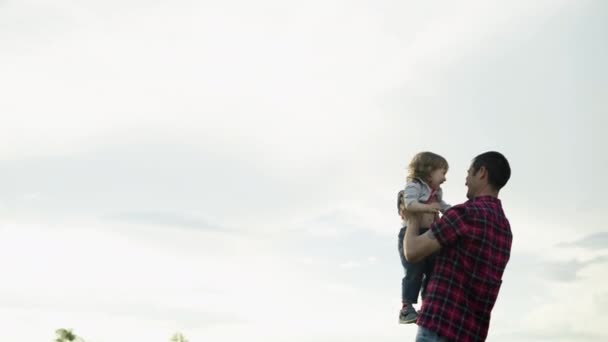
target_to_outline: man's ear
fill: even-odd
[[[488,174],[488,171],[486,167],[482,165],[478,171],[478,172],[480,179],[484,179],[487,178]]]

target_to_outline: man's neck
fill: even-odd
[[[488,196],[498,198],[498,191],[488,187],[482,189],[473,197],[479,197]]]

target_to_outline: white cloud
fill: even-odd
[[[226,10],[193,7],[187,10],[159,8],[143,10],[146,15],[133,16],[133,11],[120,12],[104,21],[95,21],[87,27],[74,27],[63,34],[52,37],[54,44],[38,48],[25,58],[8,52],[5,61],[10,64],[2,89],[7,96],[3,107],[11,116],[3,127],[3,133],[13,144],[2,155],[14,157],[14,153],[47,153],[77,146],[97,144],[118,138],[163,136],[196,144],[220,144],[228,151],[234,148],[260,153],[280,154],[291,161],[321,157],[325,159],[341,145],[335,135],[352,144],[371,123],[363,115],[372,95],[396,80],[389,68],[374,69],[383,50],[389,57],[394,46],[380,38],[379,26],[365,27],[336,12],[338,17],[328,16],[311,31],[309,16],[289,18],[289,25],[269,22],[253,15]],[[358,37],[336,46],[345,37]],[[157,24],[164,20],[172,32]],[[367,82],[352,82],[354,78],[364,77]],[[169,12],[179,15],[179,20],[168,17]],[[279,35],[271,33],[279,28],[285,34]],[[347,123],[348,131],[341,129]]]
[[[358,262],[354,261],[348,261],[341,264],[340,265],[341,268],[346,269],[354,269],[362,267],[360,266],[362,265]]]
[[[23,195],[22,198],[27,201],[35,201],[40,199],[44,196],[39,192],[34,192],[32,193],[28,193]]]
[[[25,51],[9,46],[5,47],[3,78],[0,88],[5,95],[2,105],[3,112],[11,114],[0,128],[10,147],[1,151],[3,158],[79,151],[91,146],[146,138],[175,139],[193,144],[219,144],[226,152],[249,153],[299,165],[314,160],[331,160],[336,153],[352,154],[365,147],[371,136],[382,134],[383,124],[368,115],[374,111],[376,96],[402,83],[405,76],[410,86],[417,87],[429,77],[424,73],[438,65],[444,65],[476,48],[497,31],[517,27],[513,20],[542,11],[554,11],[560,7],[553,2],[493,7],[484,2],[461,3],[424,16],[427,20],[411,39],[401,42],[383,22],[386,14],[343,3],[312,3],[296,11],[272,2],[258,3],[253,7],[241,2],[216,7],[184,2],[170,7],[158,4],[142,7],[139,2],[103,7],[67,2],[52,6],[56,15],[45,19],[53,30],[41,34],[50,44],[37,44]],[[22,10],[14,3],[9,9],[30,20],[42,3],[35,2]],[[12,41],[35,40],[31,33],[15,32]],[[403,12],[407,19],[416,19],[416,9]]]
[[[3,329],[2,336],[47,337],[58,327],[74,328],[76,332],[93,341],[110,341],[109,330],[126,328],[125,335],[158,341],[171,331],[182,330],[195,336],[223,336],[219,341],[230,341],[231,331],[238,330],[240,334],[257,334],[253,340],[262,341],[271,327],[282,327],[271,334],[276,338],[291,336],[293,326],[305,321],[315,333],[340,336],[353,319],[362,315],[355,310],[363,302],[370,301],[366,290],[319,271],[317,263],[309,265],[309,269],[294,268],[295,258],[277,251],[273,246],[280,241],[273,238],[211,231],[175,230],[160,226],[104,225],[94,222],[81,222],[70,226],[46,225],[3,224],[0,236],[0,257],[15,262],[3,264],[0,269],[4,274],[12,274],[0,286],[0,300],[4,309],[0,314],[8,328]],[[19,319],[26,319],[30,331],[21,336]],[[345,267],[360,266],[359,262],[349,262]],[[243,308],[255,308],[255,316]],[[355,295],[365,297],[353,301]],[[361,333],[370,330],[361,326]],[[155,329],[146,329],[153,324]]]

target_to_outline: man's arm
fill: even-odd
[[[408,220],[406,232],[403,243],[404,251],[406,260],[410,262],[417,262],[439,250],[441,246],[433,234],[431,230],[419,236],[419,217],[415,215]]]
[[[440,208],[441,208],[439,204],[431,203],[433,204],[428,204],[420,203],[419,201],[415,200],[408,203],[407,202],[405,207],[407,211],[412,212],[416,212],[433,213],[438,212]]]

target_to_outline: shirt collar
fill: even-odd
[[[496,197],[488,195],[484,195],[482,196],[478,196],[472,199],[472,201],[484,201],[501,203],[500,199]]]
[[[436,189],[433,189],[429,184],[422,179],[418,177],[414,178],[419,181],[428,188],[431,192],[436,191],[438,191],[442,188],[440,187]]]

